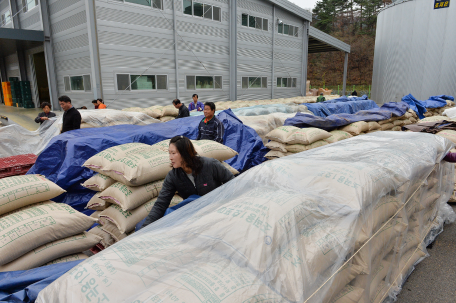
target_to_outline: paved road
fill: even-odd
[[[31,131],[38,130],[39,124],[34,122],[34,120],[37,116],[42,110],[40,109],[27,109],[14,107],[10,106],[6,106],[0,103],[0,114],[7,117],[16,123]]]
[[[405,284],[398,298],[397,303],[456,303],[456,223],[448,225],[444,225],[444,230],[436,239],[432,247],[428,249],[430,256],[417,265],[416,268]],[[456,211],[456,204],[452,204],[453,209]]]

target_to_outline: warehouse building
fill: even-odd
[[[430,96],[443,94],[456,96],[456,34],[454,21],[456,17],[456,4],[450,5],[450,1],[406,0],[397,0],[385,8],[379,14],[377,20],[372,86],[372,99],[381,104],[392,101],[400,101],[403,96],[411,94],[419,100],[427,100]]]
[[[118,109],[135,106],[145,107],[157,104],[168,104],[176,97],[186,102],[190,101],[192,94],[197,93],[202,101],[247,100],[292,97],[306,94],[307,53],[333,51],[345,52],[345,63],[344,84],[350,46],[310,26],[311,13],[285,0],[173,0],[0,0],[1,23],[0,34],[0,64],[2,81],[15,77],[19,80],[30,80],[33,101],[37,106],[41,102],[50,100],[56,107],[58,95],[69,95],[76,107],[84,105],[91,108],[91,99],[102,97],[109,108]]]

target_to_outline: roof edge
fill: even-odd
[[[312,13],[304,9],[297,5],[286,0],[270,0],[268,1],[290,12],[291,13],[296,15],[308,21],[312,21]]]
[[[309,36],[322,42],[328,44],[341,51],[345,52],[350,53],[351,47],[350,45],[345,43],[338,39],[319,30],[314,27],[310,26],[309,31]]]

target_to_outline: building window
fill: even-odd
[[[131,3],[139,5],[150,6],[150,7],[163,10],[163,0],[122,0],[126,3]]]
[[[283,24],[278,24],[278,33],[290,36],[298,37],[299,29],[299,27],[294,26],[281,23]]]
[[[252,16],[247,14],[242,14],[242,25],[246,27],[249,27],[258,29],[266,31],[268,31],[268,19],[263,18],[259,17]]]
[[[221,21],[221,8],[219,7],[190,0],[183,0],[183,12],[184,14],[211,20],[217,21]]]
[[[23,13],[27,12],[36,7],[39,5],[39,0],[22,0],[22,11]]]
[[[116,76],[117,86],[117,90],[120,91],[129,90],[127,91],[148,90],[168,90],[167,83],[167,75],[145,75],[123,74],[117,74]]]
[[[79,91],[90,92],[91,90],[91,80],[90,75],[80,75],[76,76],[65,76],[64,79],[64,85],[65,91],[70,91],[81,92]]]
[[[190,76],[186,76],[186,84],[187,90],[209,89],[222,89],[222,76],[196,76],[192,75]]]
[[[278,77],[277,80],[277,87],[288,88],[296,88],[297,86],[297,78],[286,78]]]
[[[267,77],[260,77],[256,76],[258,77],[242,77],[242,89],[268,88],[267,87]]]
[[[8,23],[12,20],[10,11],[8,10],[4,12],[1,15],[1,23],[0,27],[2,27]]]

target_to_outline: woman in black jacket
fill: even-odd
[[[163,217],[176,191],[183,199],[187,199],[190,195],[197,195],[202,196],[206,194],[234,178],[233,174],[217,160],[198,156],[191,141],[187,138],[183,136],[177,136],[171,139],[169,146],[169,157],[171,162],[172,170],[167,174],[158,198],[145,221],[142,228]]]
[[[51,106],[49,103],[45,102],[41,104],[41,108],[43,109],[43,112],[38,114],[39,115],[35,118],[35,122],[38,123],[42,124],[44,121],[50,119],[48,118],[56,117],[56,114],[52,112],[51,111]]]

